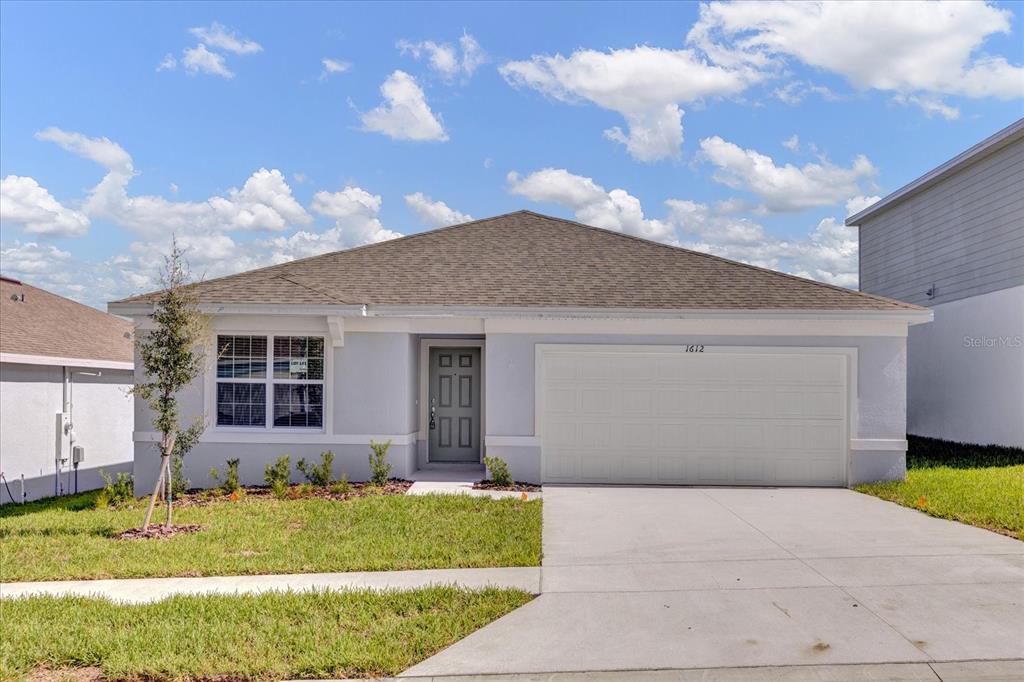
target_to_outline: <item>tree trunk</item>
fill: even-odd
[[[161,455],[161,461],[160,472],[149,501],[141,529],[144,530],[148,528],[150,524],[157,499],[162,489],[164,480],[164,472],[166,468],[166,463],[169,458],[165,455]]]
[[[170,458],[168,458],[166,464],[165,476],[166,480],[166,493],[167,511],[165,525],[168,529],[172,526],[173,516],[173,487],[174,483],[171,468]]]

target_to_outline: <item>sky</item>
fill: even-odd
[[[854,288],[857,284],[857,235],[842,220],[1024,115],[1024,4],[988,2],[646,3],[88,3],[2,2],[0,20],[0,272],[96,307],[155,287],[173,236],[184,249],[195,276],[209,278],[524,208]]]

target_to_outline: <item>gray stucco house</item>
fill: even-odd
[[[924,308],[526,211],[522,211],[199,283],[193,289],[203,309],[213,317],[206,375],[184,396],[185,414],[206,414],[210,426],[184,467],[194,484],[205,483],[208,468],[238,456],[247,482],[261,482],[265,463],[285,453],[308,458],[333,449],[337,468],[354,480],[366,479],[369,439],[390,440],[393,475],[409,477],[420,468],[479,466],[483,453],[504,457],[516,479],[534,482],[814,485],[843,486],[867,480],[901,478],[905,471],[907,328],[932,319]],[[136,402],[135,469],[137,485],[152,486],[157,467],[150,416],[141,402]],[[111,303],[110,310],[147,325],[153,294]]]
[[[1024,447],[1024,157],[1024,122],[1023,118],[848,219],[845,224],[859,226],[861,290],[926,306],[934,312],[934,323],[911,329],[908,340],[908,433],[954,441]]]

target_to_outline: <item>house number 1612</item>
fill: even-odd
[[[686,345],[685,348],[685,352],[690,353],[703,353],[705,348],[704,345]]]

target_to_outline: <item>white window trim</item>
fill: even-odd
[[[320,329],[296,329],[271,331],[238,330],[232,329],[216,329],[212,334],[209,347],[212,351],[207,354],[204,393],[204,413],[210,416],[209,432],[225,434],[291,434],[296,436],[307,435],[311,436],[333,434],[333,347],[330,334]],[[259,336],[267,338],[267,376],[262,379],[229,379],[224,383],[263,383],[266,387],[266,410],[265,427],[217,425],[217,336]],[[273,349],[274,337],[314,336],[324,339],[324,366],[323,380],[273,379]],[[288,384],[311,384],[321,383],[323,387],[323,424],[322,428],[310,427],[273,427],[273,385]]]

